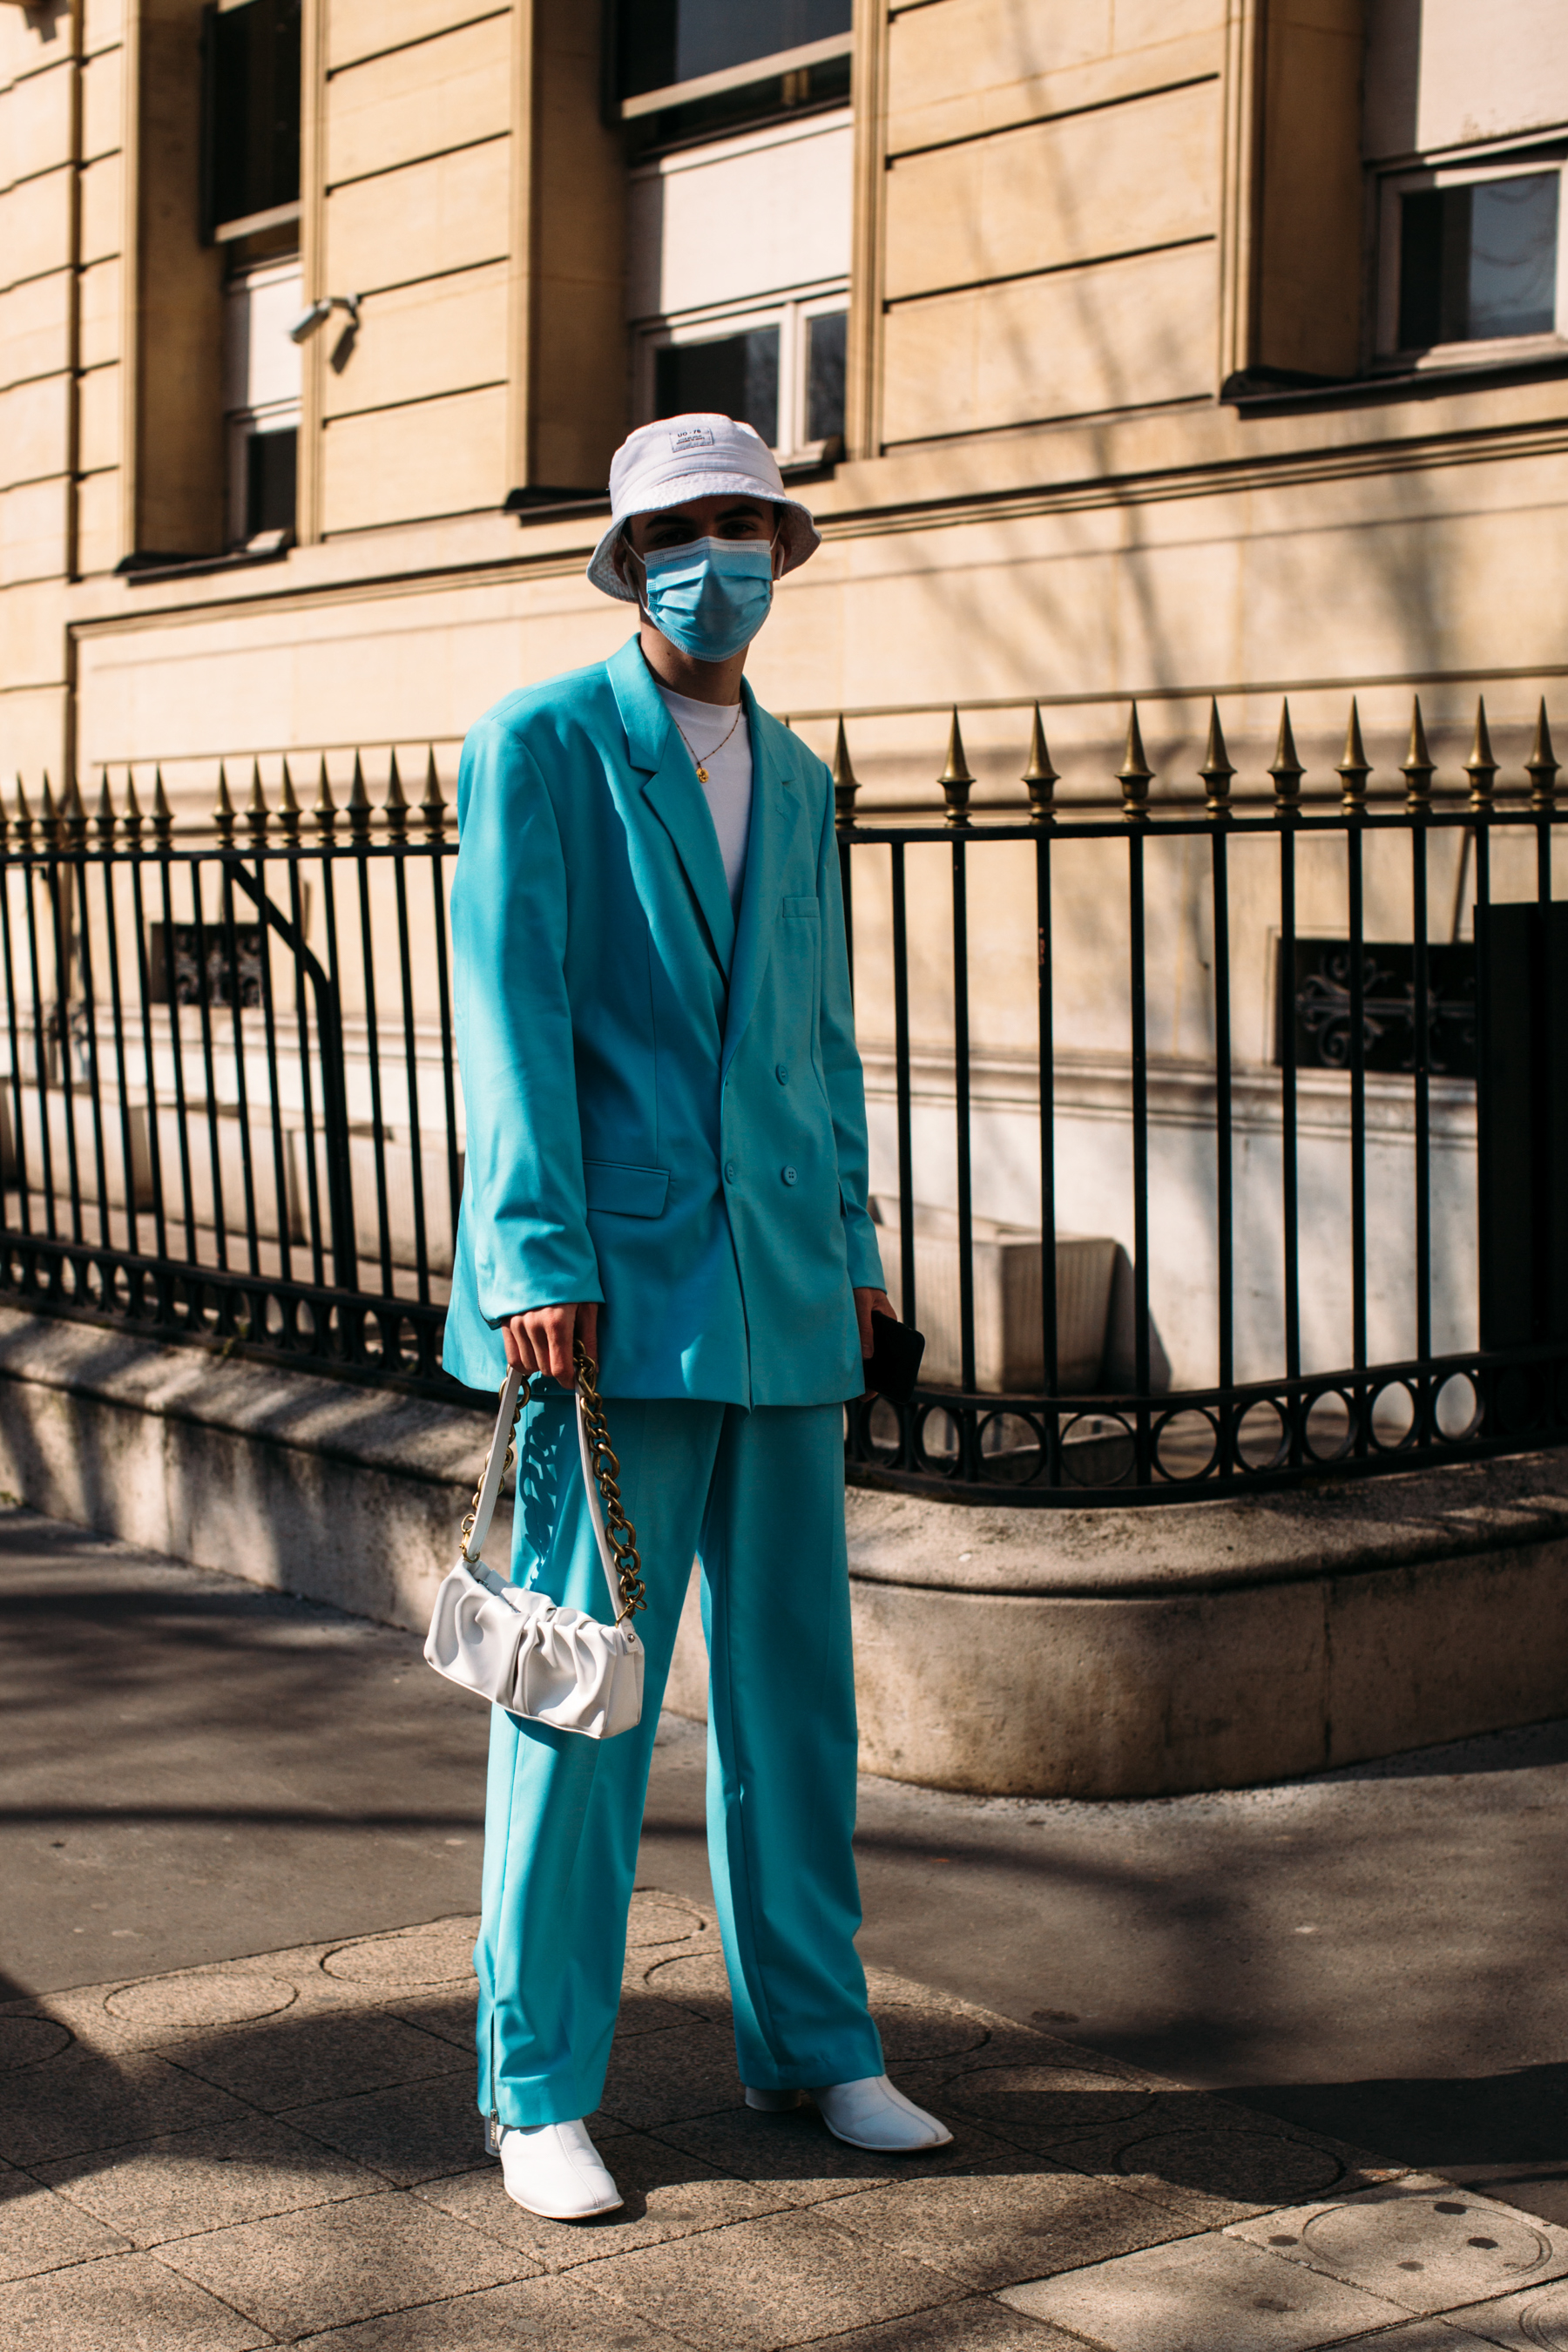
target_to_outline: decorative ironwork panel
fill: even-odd
[[[1352,945],[1344,939],[1296,939],[1292,952],[1279,940],[1277,998],[1280,1025],[1293,1016],[1296,1068],[1347,1071],[1352,1066]],[[1368,1073],[1411,1075],[1417,1067],[1415,950],[1409,942],[1367,942],[1361,948],[1362,1067]],[[1477,1066],[1476,953],[1468,941],[1426,946],[1426,1068],[1431,1075],[1474,1079]],[[1276,1036],[1276,1065],[1285,1063],[1284,1036]]]

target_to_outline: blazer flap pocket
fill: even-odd
[[[816,919],[820,913],[819,902],[816,895],[809,896],[785,897],[782,899],[781,912],[785,919]]]
[[[653,1218],[663,1214],[669,1181],[668,1172],[663,1169],[584,1160],[584,1168],[587,1208],[628,1215]]]

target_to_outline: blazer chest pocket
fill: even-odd
[[[660,1169],[623,1163],[586,1160],[583,1161],[587,1209],[654,1219],[664,1213],[669,1181],[668,1171]]]
[[[816,896],[784,897],[781,903],[781,914],[784,919],[816,920],[820,913],[819,902]]]

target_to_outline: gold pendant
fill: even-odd
[[[700,783],[706,784],[709,780],[709,771],[705,766],[698,765],[696,772],[697,777]]]

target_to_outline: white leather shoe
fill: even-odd
[[[582,2121],[576,2120],[532,2128],[503,2127],[500,2149],[506,2193],[519,2205],[539,2216],[562,2221],[581,2220],[618,2209],[623,2200]]]
[[[814,2089],[810,2093],[830,2132],[846,2144],[875,2152],[910,2153],[950,2144],[952,2135],[945,2126],[899,2091],[885,2074]]]

